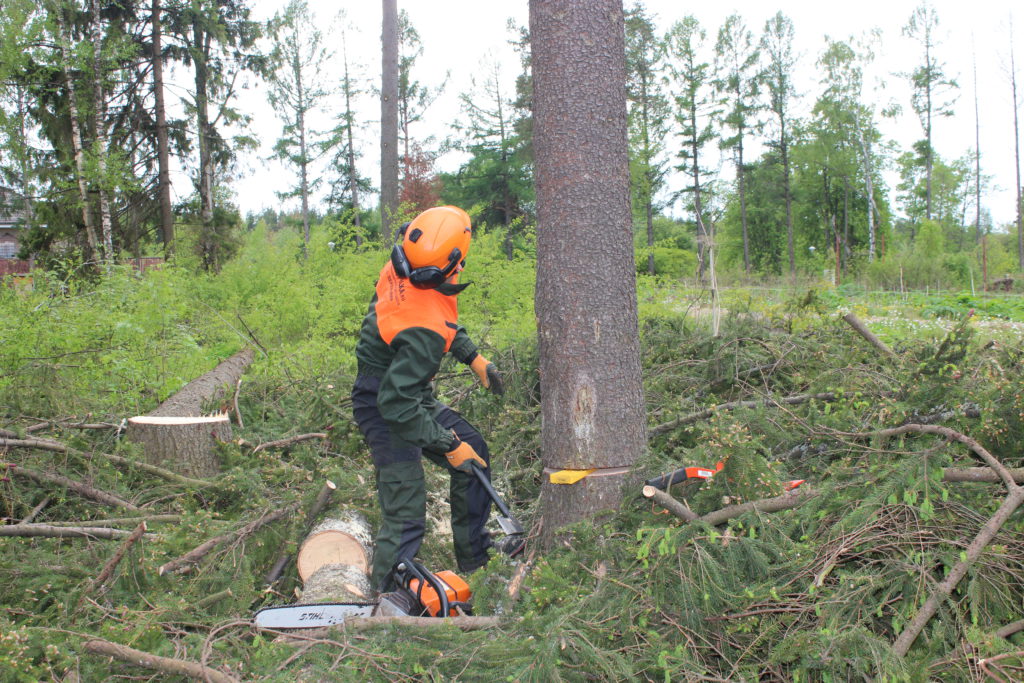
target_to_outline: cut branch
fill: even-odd
[[[843,318],[854,330],[874,347],[888,357],[894,357],[897,355],[861,322],[852,312],[843,316]]]
[[[954,566],[944,580],[937,585],[914,617],[892,644],[896,656],[904,657],[918,636],[937,611],[940,604],[945,601],[1009,518],[1024,501],[1024,488],[1012,483],[1010,492],[994,515],[984,524],[967,549],[963,559]]]
[[[990,468],[984,467],[974,467],[970,468],[943,468],[943,481],[948,482],[967,482],[1000,483],[1003,481],[999,474]],[[1024,484],[1024,468],[1010,469],[1009,472],[1016,484]]]
[[[704,515],[700,517],[701,521],[713,526],[721,524],[731,519],[750,511],[765,512],[774,512],[796,508],[808,500],[818,495],[818,491],[804,486],[779,496],[726,507]]]
[[[328,438],[328,433],[308,433],[287,438],[268,442],[260,444],[253,449],[253,453],[268,449],[272,449],[285,448],[294,444],[309,440],[318,439],[324,440]]]
[[[682,503],[666,492],[659,489],[653,486],[645,485],[642,489],[643,496],[651,499],[680,519],[689,522],[697,521],[699,517]]]
[[[42,484],[54,484],[67,489],[83,497],[103,504],[122,508],[134,511],[141,511],[139,507],[114,495],[60,475],[36,471],[17,466],[11,469],[12,474],[21,477],[27,478]]]
[[[126,539],[106,564],[101,571],[82,593],[74,611],[78,611],[86,598],[88,596],[103,586],[112,575],[116,568],[130,548],[143,536],[147,529],[145,521],[142,521]]]
[[[293,513],[298,507],[297,502],[282,508],[271,511],[241,528],[212,538],[179,558],[164,564],[158,570],[160,575],[167,573],[177,573],[182,574],[190,572],[198,563],[201,559],[218,546],[227,542],[247,537],[267,525]]]
[[[40,524],[19,524],[15,525],[0,525],[0,537],[38,537],[61,538],[79,538],[116,539],[128,536],[132,532],[106,527],[62,527]]]
[[[86,460],[90,460],[97,455],[114,463],[132,467],[160,477],[173,482],[195,487],[205,487],[211,484],[207,481],[187,477],[158,466],[134,460],[113,454],[99,453],[87,453],[70,447],[57,441],[45,439],[16,439],[0,438],[0,447],[23,448],[37,449],[63,453],[80,457]]]
[[[86,652],[103,656],[108,656],[136,666],[155,670],[174,675],[181,675],[213,683],[237,683],[237,679],[212,668],[190,661],[159,656],[122,645],[98,639],[94,639],[86,642],[83,647]]]

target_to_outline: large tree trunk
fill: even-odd
[[[533,65],[538,232],[536,304],[541,370],[543,464],[550,470],[597,470],[575,484],[542,483],[541,502],[545,543],[553,540],[556,529],[618,506],[637,456],[645,450],[646,436],[639,351],[635,273],[629,194],[623,10],[621,0],[563,3],[550,0],[530,0],[530,28],[534,46]]]
[[[233,437],[230,422],[225,412],[228,397],[253,357],[252,349],[244,349],[205,374],[188,384],[147,415],[133,417],[128,420],[127,436],[132,441],[143,446],[145,462],[191,477],[204,478],[215,476],[222,469],[216,443],[228,441]],[[213,411],[220,414],[202,416]]]
[[[398,16],[396,0],[382,0],[383,6],[382,39],[381,136],[381,210],[382,240],[387,243],[394,238],[398,215],[398,156],[397,152],[398,134]]]
[[[153,85],[155,101],[155,110],[159,173],[158,177],[160,208],[160,223],[165,257],[173,256],[174,245],[174,225],[170,191],[171,185],[169,173],[169,148],[162,66],[161,27],[160,20],[160,0],[153,0],[151,14],[153,54],[152,60],[153,74]]]

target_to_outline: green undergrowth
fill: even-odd
[[[824,293],[802,291],[772,303],[739,291],[727,297],[720,336],[712,336],[701,298],[671,282],[641,278],[639,285],[644,382],[651,445],[637,465],[644,478],[690,465],[723,466],[718,476],[701,484],[671,489],[697,515],[780,494],[790,480],[817,494],[795,508],[772,513],[746,512],[718,525],[684,523],[630,490],[616,515],[565,530],[552,549],[539,553],[515,598],[508,587],[519,565],[500,557],[472,576],[476,614],[507,617],[501,628],[473,632],[388,630],[328,634],[319,643],[287,644],[253,630],[248,621],[258,607],[294,601],[299,584],[293,564],[269,591],[263,578],[281,552],[293,553],[303,534],[304,514],[327,478],[337,484],[333,504],[378,519],[370,459],[349,414],[354,341],[385,251],[334,252],[315,231],[305,261],[295,236],[256,231],[220,274],[199,276],[170,267],[143,276],[121,271],[78,291],[0,292],[3,428],[25,436],[56,439],[90,456],[11,448],[3,457],[18,467],[62,474],[178,520],[149,524],[150,535],[131,548],[103,588],[88,588],[120,541],[38,538],[0,538],[0,670],[4,681],[62,680],[72,671],[85,681],[140,675],[155,681],[180,679],[88,654],[83,643],[97,637],[158,655],[203,662],[244,680],[775,681],[976,680],[979,660],[1024,651],[1021,634],[998,638],[997,629],[1020,618],[1024,595],[1024,527],[1019,510],[1003,527],[902,659],[890,647],[1003,499],[1000,484],[945,482],[943,469],[983,465],[964,446],[914,431],[884,438],[870,433],[907,423],[937,424],[971,436],[1009,467],[1024,467],[1024,344],[1010,335],[998,338],[959,309],[942,330],[889,339],[897,356],[885,359],[838,317],[848,310]],[[478,389],[469,370],[446,362],[438,376],[439,393],[484,432],[491,446],[496,486],[527,526],[536,520],[541,467],[540,387],[533,329],[531,263],[504,261],[500,243],[484,234],[471,252],[462,318],[488,357],[502,367],[508,389],[502,400]],[[129,414],[147,411],[186,382],[248,344],[258,350],[238,396],[244,422],[220,448],[224,471],[208,485],[194,488],[112,462],[101,455],[142,456],[114,430],[80,430],[67,423],[84,418],[115,424]],[[2,516],[19,520],[46,498],[36,522],[82,521],[132,515],[14,475],[0,482]],[[445,476],[428,469],[429,531],[421,559],[435,569],[455,566],[446,532]],[[290,505],[297,511],[240,541],[219,545],[186,574],[160,574],[157,568],[216,536]],[[255,449],[267,441],[316,432],[328,435],[283,448]]]

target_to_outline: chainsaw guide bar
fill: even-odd
[[[266,607],[256,612],[254,619],[256,627],[272,629],[316,628],[341,624],[349,617],[360,617],[371,616],[377,603],[320,603],[318,604],[300,604]]]

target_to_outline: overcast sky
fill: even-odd
[[[975,133],[973,58],[977,61],[982,173],[993,176],[993,187],[981,201],[998,226],[1015,221],[1013,113],[1009,79],[1010,17],[1017,0],[931,0],[940,17],[938,58],[961,87],[954,117],[935,121],[934,146],[945,161],[973,153]],[[903,113],[896,121],[881,121],[883,133],[905,150],[923,134],[910,105],[907,80],[897,75],[917,67],[921,56],[915,43],[900,34],[919,1],[915,0],[861,0],[851,3],[829,3],[788,0],[736,0],[711,3],[664,0],[648,0],[645,4],[662,30],[692,12],[707,31],[711,44],[725,17],[737,11],[757,36],[767,18],[780,10],[794,22],[796,48],[800,58],[796,83],[802,105],[810,106],[820,89],[814,64],[825,45],[825,35],[842,40],[878,28],[884,34],[870,88],[879,110],[893,101],[903,106]],[[439,140],[452,134],[450,123],[460,115],[458,95],[469,90],[471,76],[482,77],[480,66],[494,59],[500,64],[509,97],[520,65],[508,42],[513,37],[506,25],[511,18],[518,25],[528,24],[527,0],[496,2],[473,0],[398,0],[421,37],[424,49],[414,68],[413,78],[426,86],[436,86],[449,74],[447,87],[411,132],[415,139],[432,135]],[[253,130],[263,143],[262,151],[243,160],[242,176],[232,183],[243,213],[281,205],[273,193],[292,184],[290,172],[267,158],[282,126],[266,103],[265,92],[255,83],[239,106],[254,115]],[[337,13],[343,9],[348,19],[349,60],[355,62],[368,82],[379,84],[381,3],[374,0],[355,2],[311,2],[329,44],[337,42]],[[362,133],[360,172],[379,186],[379,101],[367,94],[359,105],[369,125]],[[1015,27],[1015,39],[1019,97],[1023,95],[1024,27]],[[267,19],[286,5],[285,0],[254,0],[254,19]],[[441,170],[455,170],[461,158],[453,154],[439,160]],[[328,80],[337,79],[341,68],[324,72]],[[327,118],[320,118],[320,127],[327,127]]]

